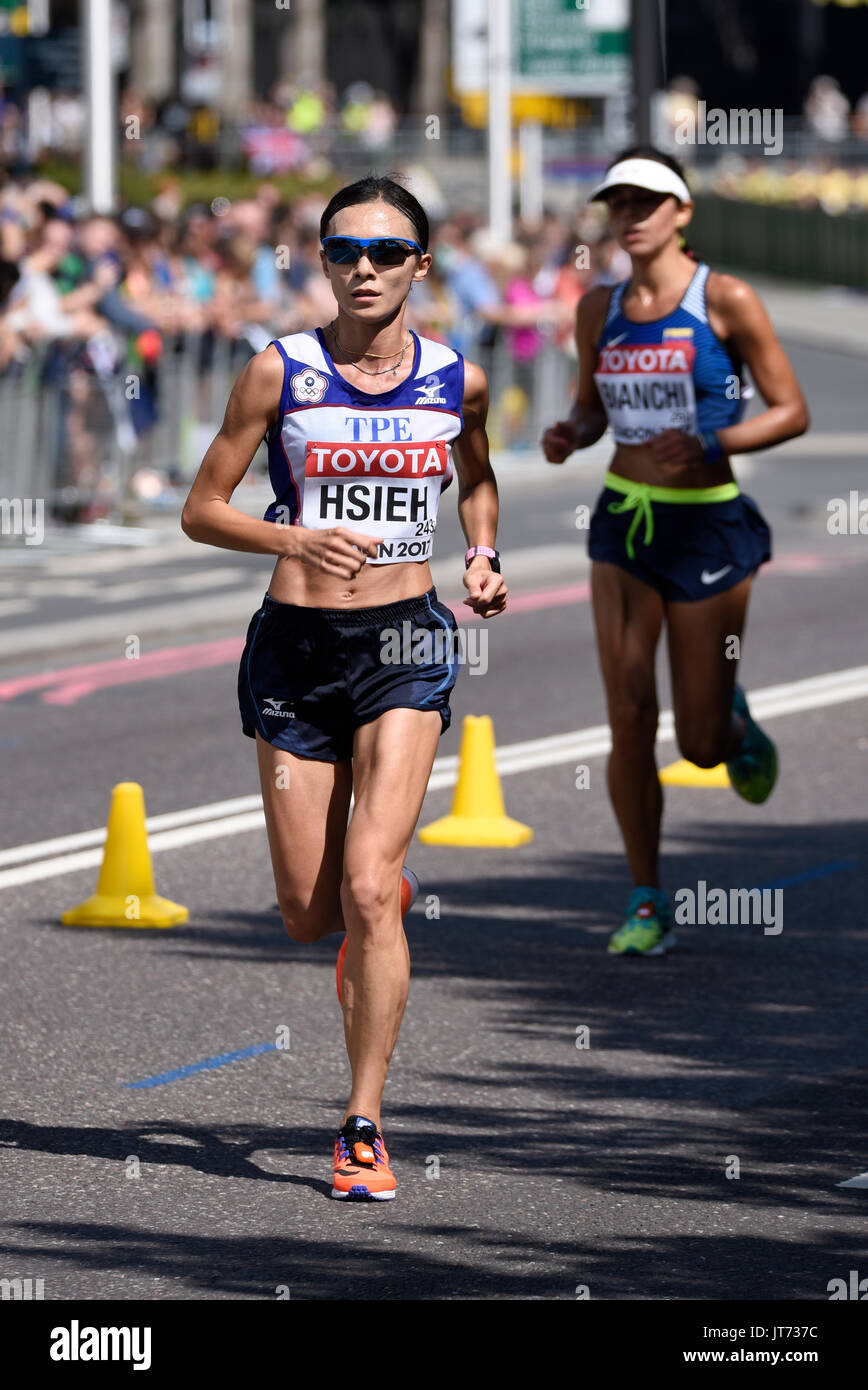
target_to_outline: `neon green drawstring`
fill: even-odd
[[[625,494],[621,500],[609,504],[607,509],[612,515],[632,511],[634,515],[627,532],[625,543],[627,555],[635,560],[633,539],[643,517],[645,521],[644,545],[650,544],[654,533],[654,522],[652,502],[690,504],[717,503],[733,499],[739,495],[739,487],[735,481],[703,489],[681,489],[627,480],[609,470],[605,477],[605,487]]]
[[[654,528],[653,509],[651,503],[651,485],[639,482],[630,485],[629,490],[621,500],[609,504],[607,510],[613,514],[635,511],[627,533],[625,543],[627,556],[635,560],[633,538],[643,516],[645,520],[645,531],[644,544],[649,545],[653,537]]]

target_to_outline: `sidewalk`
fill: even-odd
[[[844,353],[868,356],[868,294],[833,286],[805,286],[782,280],[763,279],[746,276],[765,304],[779,337],[783,340]]]

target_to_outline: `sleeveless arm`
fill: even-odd
[[[463,408],[464,427],[453,443],[452,452],[459,484],[458,508],[459,518],[469,547],[479,545],[495,549],[499,509],[497,486],[490,462],[486,425],[489,400],[488,382],[484,370],[476,364],[465,361]],[[487,557],[476,556],[464,573],[464,581],[470,596],[463,601],[484,619],[504,611],[508,592],[502,575],[492,571]]]
[[[728,454],[745,453],[764,448],[805,433],[810,423],[808,409],[793,368],[778,339],[763,303],[751,286],[734,276],[713,273],[709,278],[707,300],[709,309],[720,322],[725,331],[725,340],[732,344],[741,360],[746,364],[767,407],[764,412],[717,431],[719,441]]]
[[[605,432],[608,420],[594,380],[600,334],[604,325],[611,291],[608,287],[598,287],[591,290],[578,302],[576,318],[576,340],[578,355],[578,379],[575,399],[568,415],[545,432],[542,442],[546,458],[553,463],[563,463],[572,451],[587,447],[599,440]]]

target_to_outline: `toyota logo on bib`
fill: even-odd
[[[322,400],[328,388],[328,380],[316,370],[308,368],[297,373],[292,376],[290,382],[291,389],[297,401],[307,403],[317,403]]]

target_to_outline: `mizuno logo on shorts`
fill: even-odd
[[[295,718],[295,711],[285,710],[282,707],[287,701],[268,698],[266,698],[262,713],[266,716],[289,718]]]
[[[705,570],[700,575],[702,584],[710,585],[718,580],[731,570],[734,567],[730,564],[717,571],[712,574]]]

